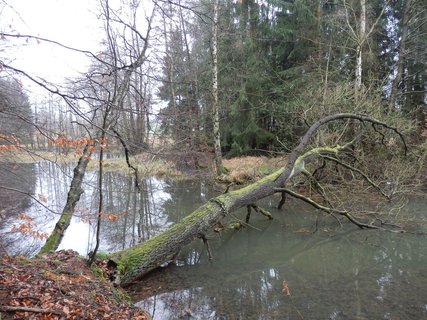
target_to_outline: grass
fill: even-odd
[[[76,153],[62,154],[58,154],[54,152],[44,151],[4,151],[0,152],[0,162],[15,163],[19,163],[23,164],[28,163],[33,163],[41,161],[51,161],[57,163],[77,163],[80,156]],[[152,176],[163,177],[182,178],[185,174],[178,170],[173,162],[159,158],[155,158],[148,154],[144,155],[138,155],[130,159],[131,164],[137,168],[139,176],[142,177]],[[126,174],[133,173],[133,169],[129,168],[124,157],[117,157],[103,160],[104,170],[108,172],[120,172]],[[88,170],[98,170],[99,163],[96,158],[89,162],[88,166]]]
[[[244,156],[223,160],[223,165],[228,169],[228,173],[219,177],[219,181],[226,182],[232,182],[238,184],[244,184],[256,180],[273,172],[286,164],[286,157],[269,158],[265,157]],[[191,173],[179,170],[177,157],[168,157],[168,159],[163,159],[147,153],[134,156],[130,159],[131,164],[137,168],[140,177],[154,176],[159,177],[168,177],[178,179],[185,179],[192,178]],[[60,163],[75,163],[79,160],[79,155],[75,153],[70,153],[66,155],[53,152],[43,151],[18,151],[2,151],[0,154],[0,162],[27,163],[32,163],[45,160]],[[129,168],[123,156],[108,159],[104,159],[103,166],[105,172],[119,172],[125,174],[133,174],[133,170]],[[99,163],[96,158],[89,162],[88,170],[98,170]],[[214,174],[210,171],[214,166],[207,164],[207,173]],[[214,161],[208,159],[207,162]]]
[[[28,163],[32,163],[44,160],[53,161],[59,163],[67,163],[76,162],[79,157],[77,154],[71,154],[66,155],[62,154],[58,154],[54,152],[42,151],[18,151],[4,151],[0,152],[0,162]]]
[[[139,156],[133,157],[130,160],[131,165],[137,168],[140,177],[154,176],[159,177],[166,177],[179,178],[183,176],[182,172],[176,169],[175,164],[170,161],[165,160],[161,159],[140,159],[144,157],[140,155]],[[108,159],[104,160],[103,165],[103,169],[108,172],[120,172],[126,174],[133,174],[133,169],[129,168],[124,157],[118,157],[120,158]],[[97,170],[99,165],[98,161],[94,160],[89,163],[88,168],[90,170]]]
[[[226,174],[221,176],[219,180],[226,182],[232,182],[238,184],[243,184],[260,178],[269,174],[270,174],[286,164],[286,157],[281,157],[271,158],[260,156],[262,157],[247,156],[243,157],[238,157],[230,159],[223,159],[223,165],[230,171]]]

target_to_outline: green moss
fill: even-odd
[[[108,260],[110,258],[111,254],[106,252],[97,252],[96,255],[95,259],[98,260]]]
[[[51,234],[47,240],[45,244],[42,248],[38,254],[38,255],[42,255],[55,250],[55,245],[58,241],[59,239],[59,235],[53,234]]]
[[[230,222],[227,226],[227,229],[237,230],[242,228],[242,226],[243,226],[241,222],[237,221],[232,221],[234,222]]]
[[[34,260],[26,257],[20,257],[20,260],[19,261],[23,264],[31,264],[35,261]]]
[[[262,175],[266,175],[272,172],[272,168],[267,165],[264,164],[260,166],[258,170]]]
[[[123,290],[112,287],[114,302],[118,304],[124,303],[128,303],[130,307],[131,303],[131,299],[127,292],[123,291]]]
[[[155,251],[156,248],[165,246],[163,245],[181,233],[187,226],[195,224],[199,220],[215,210],[218,210],[216,204],[212,202],[209,202],[204,205],[183,219],[178,223],[172,226],[167,230],[148,240],[142,245],[133,247],[126,250],[117,255],[114,255],[110,258],[117,263],[118,270],[122,276],[122,282],[125,282],[134,276],[138,276],[138,266],[145,265],[151,257],[148,254]],[[219,201],[224,201],[225,197],[221,196],[216,198]],[[175,253],[171,253],[170,257],[162,260],[162,262],[172,258]]]
[[[93,263],[90,267],[91,270],[96,277],[100,279],[105,280],[104,278],[102,269],[97,266],[97,265]]]
[[[63,263],[59,260],[52,260],[49,262],[53,263],[53,264],[58,266],[62,264]]]
[[[271,174],[247,186],[240,189],[231,191],[229,194],[231,196],[239,196],[243,194],[246,194],[254,190],[258,187],[267,183],[268,182],[272,182],[275,180],[283,173],[284,169],[282,168],[278,170],[277,170]]]
[[[63,233],[65,228],[63,227],[68,225],[70,225],[69,224],[71,220],[72,214],[66,212],[62,214],[60,218],[56,224],[54,229],[52,233],[47,240],[45,244],[42,248],[38,254],[39,255],[40,255],[53,251],[55,251],[58,247],[60,243],[62,233]]]

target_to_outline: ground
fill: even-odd
[[[101,276],[95,275],[93,271],[77,253],[71,250],[67,250],[48,254],[44,256],[31,259],[20,257],[3,257],[0,262],[0,319],[125,319],[146,320],[151,318],[145,311],[135,307],[130,303],[126,295],[122,290],[115,288]],[[100,274],[104,272],[98,269]]]

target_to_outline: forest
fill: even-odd
[[[0,123],[0,252],[1,256],[0,301],[0,316],[45,319],[151,319],[292,319],[399,318],[418,319],[427,316],[427,297],[422,289],[427,280],[420,269],[427,259],[421,249],[426,243],[427,219],[425,215],[427,176],[427,0],[98,0],[90,4],[76,3],[68,8],[81,13],[81,26],[88,22],[97,42],[87,45],[77,26],[67,24],[56,26],[45,20],[48,29],[75,30],[77,41],[65,35],[59,39],[31,28],[30,9],[16,1],[0,0]],[[88,269],[70,282],[81,283],[98,273],[108,278],[107,289],[83,287],[75,290],[97,291],[103,302],[71,301],[68,291],[48,292],[44,281],[63,281],[78,269]],[[317,295],[315,287],[330,294],[356,292],[331,306]],[[23,299],[23,289],[11,288],[15,278],[38,290],[37,298]],[[130,294],[130,305],[110,302],[110,296]],[[37,15],[59,15],[53,1]],[[47,270],[37,283],[29,281],[38,266]],[[55,65],[55,58],[73,71],[62,76],[63,69]],[[409,293],[402,303],[392,292]],[[45,263],[58,260],[57,269]],[[382,305],[379,309],[370,297]]]

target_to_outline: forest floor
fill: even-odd
[[[133,306],[125,292],[114,287],[100,275],[96,274],[77,253],[71,250],[67,250],[48,254],[44,256],[30,259],[21,257],[3,257],[0,261],[0,319],[126,319],[145,320],[150,319],[149,314],[143,310]],[[97,269],[99,274],[104,273],[101,269]]]

